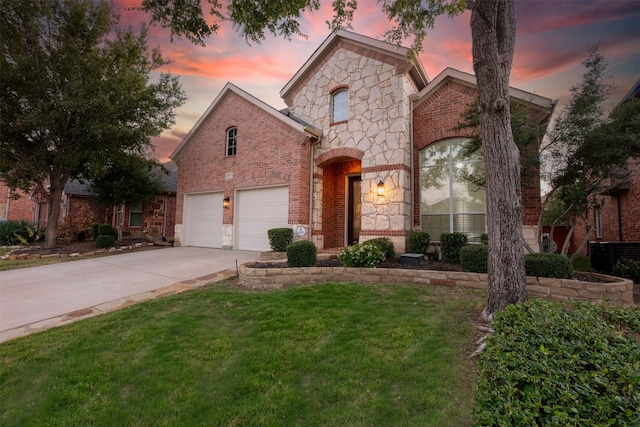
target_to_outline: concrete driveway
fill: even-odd
[[[236,265],[259,259],[260,252],[238,251],[189,247],[174,247],[161,249],[120,254],[116,255],[0,272],[0,342],[33,332],[102,313],[135,303],[179,292],[236,275]]]

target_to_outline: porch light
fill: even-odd
[[[381,179],[377,185],[377,192],[378,196],[384,196],[384,184],[382,180]]]
[[[230,199],[229,197],[225,197],[223,200],[223,207],[224,209],[228,209],[230,205]]]

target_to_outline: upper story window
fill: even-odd
[[[341,89],[332,93],[331,123],[345,121],[348,119],[348,89]]]
[[[237,145],[237,128],[233,127],[228,130],[226,136],[226,156],[232,156],[236,155]]]

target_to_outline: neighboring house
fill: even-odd
[[[640,158],[629,158],[622,170],[616,171],[616,178],[611,180],[610,186],[603,195],[603,204],[600,209],[590,210],[588,214],[595,229],[590,242],[640,242]],[[640,78],[622,99],[617,106],[621,105],[631,99],[640,98]],[[585,225],[576,229],[573,240],[576,244],[582,240],[586,232]],[[636,258],[640,259],[640,254],[636,252]],[[585,248],[586,253],[590,248]]]
[[[11,191],[4,181],[0,179],[0,219],[12,221],[21,220],[32,222],[37,222],[40,215],[39,207],[39,203],[44,199],[45,195],[41,190],[43,189],[36,187],[33,188],[27,193],[20,190]]]
[[[159,195],[153,201],[142,204],[125,205],[122,217],[123,221],[123,235],[129,237],[139,237],[162,238],[172,242],[175,226],[176,197],[177,181],[177,167],[175,162],[169,162],[163,165],[170,172],[169,176],[162,173],[161,178],[165,186],[166,193]],[[92,193],[89,185],[72,179],[65,186],[62,198],[60,217],[58,223],[79,221],[81,217],[88,217],[93,222],[110,223],[116,227],[116,208],[100,208],[91,197]],[[0,214],[4,207],[5,220],[24,219],[29,221],[38,222],[39,227],[45,227],[47,222],[48,205],[44,190],[36,185],[29,195],[22,194],[18,199],[11,199],[7,197],[0,206]],[[0,180],[0,190],[3,194],[9,194],[6,185]]]
[[[289,108],[278,111],[230,83],[226,85],[171,156],[179,169],[175,244],[245,250],[269,250],[267,230],[276,227],[292,227],[300,239],[311,239],[319,249],[335,248],[379,237],[389,237],[399,252],[405,251],[406,238],[411,230],[425,230],[435,242],[443,232],[459,231],[468,234],[471,241],[478,241],[486,227],[484,190],[471,188],[461,177],[459,171],[482,167],[482,159],[460,158],[459,149],[471,134],[469,130],[454,130],[462,114],[477,96],[475,76],[448,68],[430,82],[420,62],[408,61],[405,48],[346,31],[340,31],[329,36],[279,93]],[[539,177],[535,174],[523,185],[525,239],[533,245],[540,206]],[[534,117],[546,124],[555,104],[549,99],[511,88],[512,101],[526,103]]]

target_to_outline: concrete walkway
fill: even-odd
[[[236,275],[236,265],[259,259],[260,252],[240,251],[187,247],[161,249],[135,252],[0,272],[0,342],[41,330],[113,310],[139,302],[184,291]]]

